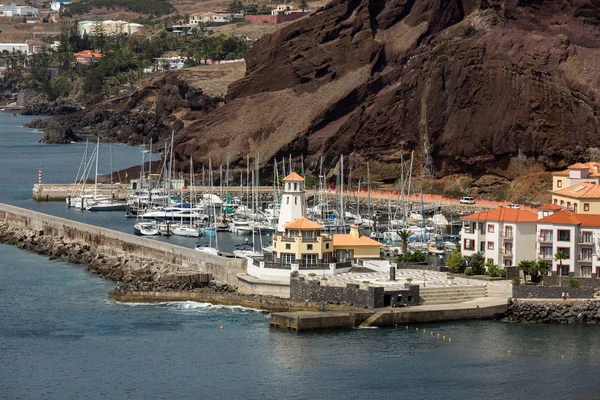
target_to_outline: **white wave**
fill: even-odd
[[[153,306],[174,308],[180,310],[202,311],[211,310],[224,310],[240,312],[257,313],[265,313],[265,310],[258,309],[234,305],[234,306],[223,305],[190,301],[178,301],[156,302],[123,302],[106,300],[112,303],[134,307],[149,306]]]

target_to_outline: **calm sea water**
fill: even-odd
[[[82,267],[56,261],[0,244],[0,399],[158,399],[267,398],[312,399],[398,398],[489,399],[595,399],[599,397],[600,347],[595,344],[600,332],[599,326],[554,326],[511,324],[499,322],[461,322],[381,329],[363,329],[299,334],[268,328],[268,316],[251,310],[184,302],[180,303],[124,305],[104,300],[114,285],[84,271]],[[37,144],[38,133],[18,128],[29,119],[0,114],[0,201],[55,214],[117,227],[121,218],[72,213],[61,204],[34,203],[30,199],[30,191],[40,163],[52,182],[71,182],[82,151],[80,145],[53,146]],[[117,147],[125,160],[140,155],[135,148]],[[439,339],[431,331],[452,338],[452,343]]]

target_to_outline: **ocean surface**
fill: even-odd
[[[596,341],[600,334],[600,326],[556,326],[513,324],[494,321],[445,323],[381,329],[361,329],[300,334],[269,328],[267,315],[254,310],[185,302],[157,304],[121,304],[105,300],[114,285],[85,271],[82,266],[56,261],[6,245],[0,245],[0,399],[308,399],[373,399],[384,398],[455,399],[600,399],[600,348]],[[42,167],[48,182],[69,182],[74,179],[83,148],[79,145],[45,145],[36,143],[41,134],[20,127],[31,118],[0,114],[0,201],[119,229],[125,219],[89,213],[71,213],[63,204],[37,203],[30,200],[32,183],[37,179],[37,168]],[[135,147],[113,146],[123,161],[121,169],[134,164],[141,155]]]

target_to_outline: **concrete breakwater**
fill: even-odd
[[[245,272],[245,260],[233,259],[206,254],[190,249],[73,221],[7,205],[0,203],[0,243],[12,244],[24,249],[47,255],[52,259],[59,259],[78,264],[85,264],[89,270],[99,274],[108,279],[125,282],[131,290],[138,288],[155,291],[170,290],[189,290],[207,282],[206,274],[223,283],[218,286],[227,290],[237,286],[237,273]]]
[[[574,300],[564,301],[560,300],[540,301],[525,301],[519,300],[509,306],[504,321],[528,323],[567,324],[595,324],[600,323],[600,301],[596,300]]]

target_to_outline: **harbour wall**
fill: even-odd
[[[518,300],[509,306],[504,320],[510,322],[533,323],[562,324],[595,324],[600,323],[600,301],[596,300],[570,300],[566,301],[558,300]]]
[[[43,237],[46,242],[48,237],[54,238],[54,241],[69,244],[68,249],[75,248],[73,244],[77,244],[77,252],[84,253],[91,250],[94,258],[98,254],[109,263],[118,264],[126,264],[132,259],[146,261],[152,265],[162,264],[169,266],[160,272],[175,275],[206,273],[211,273],[215,279],[231,285],[238,285],[237,273],[245,272],[247,260],[221,257],[196,251],[192,249],[161,242],[154,240],[62,218],[0,203],[0,222],[4,222],[10,227],[30,231],[37,239],[26,236],[32,242]],[[84,257],[81,262],[92,261]]]

